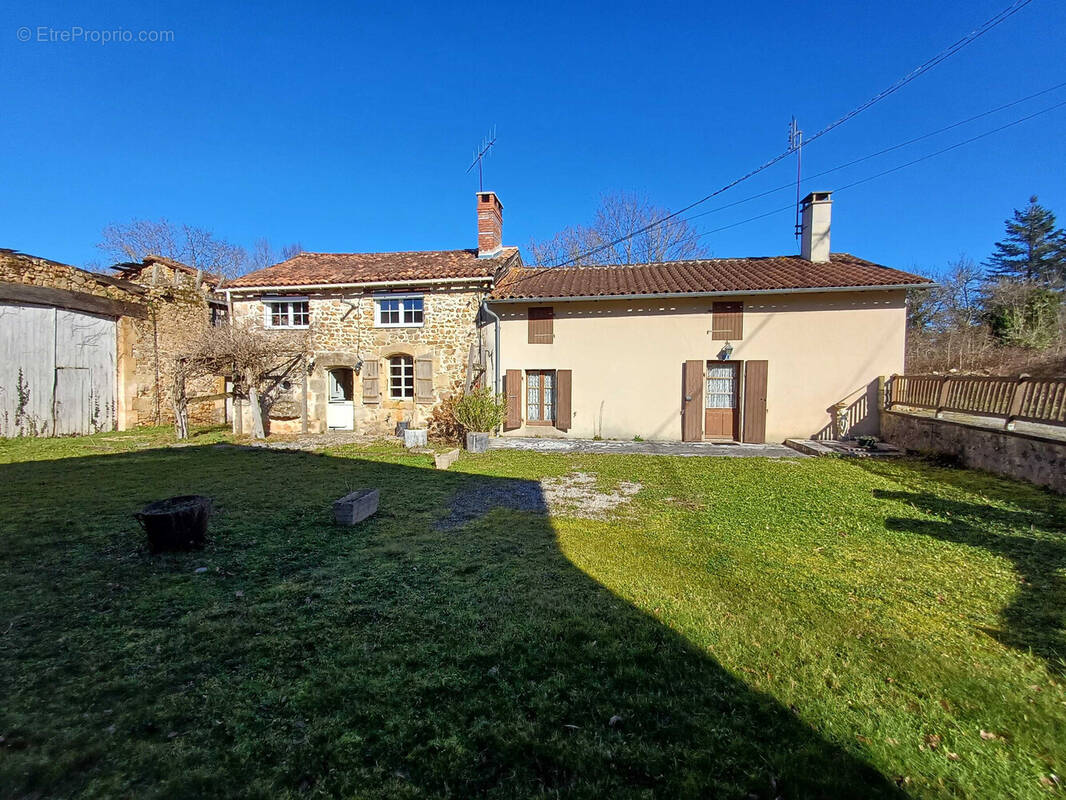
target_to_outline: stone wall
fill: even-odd
[[[916,416],[894,411],[882,411],[882,438],[903,449],[920,453],[956,456],[963,465],[1030,482],[1066,494],[1066,441],[1057,441],[1023,433],[985,428],[947,420]]]
[[[480,342],[475,322],[484,291],[443,289],[424,291],[424,324],[420,327],[376,328],[374,294],[353,292],[322,292],[308,295],[314,360],[308,378],[308,428],[316,433],[327,429],[327,408],[329,397],[329,369],[340,367],[353,368],[375,359],[379,366],[380,403],[363,403],[364,369],[358,369],[354,377],[354,430],[369,435],[392,434],[398,422],[407,421],[414,427],[424,427],[436,404],[465,380],[470,347]],[[388,390],[388,358],[400,354],[415,357],[433,354],[433,403],[416,403],[413,398],[391,399]],[[291,387],[280,403],[271,412],[270,425],[271,432],[298,432],[302,425],[302,375],[295,372],[287,378]],[[233,296],[235,318],[263,320],[264,307],[258,296]]]
[[[80,292],[110,299],[134,303],[143,302],[138,293],[120,287],[121,282],[68,265],[25,254],[0,252],[0,282],[14,283]]]
[[[131,275],[131,280],[144,288],[149,314],[147,319],[136,321],[137,338],[133,348],[137,388],[133,404],[140,425],[173,424],[172,392],[174,359],[210,324],[209,300],[211,288],[188,273],[157,264]],[[215,424],[225,421],[225,402],[219,400],[191,403],[188,407],[190,424]],[[186,389],[188,397],[221,394],[225,388],[223,379],[207,375],[188,382]]]

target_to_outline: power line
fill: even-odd
[[[805,180],[810,181],[905,147],[946,132],[1052,92],[1066,86],[1066,81],[1011,102],[996,107],[967,118],[920,135],[809,176]],[[684,221],[689,221],[791,188],[795,185],[793,181],[729,203],[686,217]]]
[[[1066,106],[1065,100],[1008,123],[943,148],[874,174],[857,180],[834,189],[835,194],[925,161],[1028,121],[1034,118]],[[677,241],[681,243],[694,240],[713,233],[761,219],[792,208],[791,202],[789,205],[734,223],[707,231],[699,232]],[[763,194],[790,188],[791,183]],[[828,171],[834,171],[842,167],[838,167]]]
[[[805,140],[805,145],[818,139],[897,91],[924,73],[929,71],[1027,6],[1033,0],[1016,0],[1012,4],[987,20],[981,25],[868,100],[832,122]],[[743,175],[700,199],[637,230],[553,266],[565,266],[611,247],[649,230],[684,213],[747,180],[791,155],[793,151],[789,149],[772,158]]]
[[[1018,125],[1062,107],[1066,105],[1066,99],[1055,104],[969,138],[877,173],[844,185],[835,189],[837,193],[917,164]],[[695,233],[678,241],[678,244],[696,240],[705,236],[763,219],[793,208],[793,203],[788,204],[754,216],[709,230]],[[972,120],[1046,93],[1060,87],[1051,87],[1028,97],[975,116]],[[789,184],[731,204],[730,206],[763,196],[793,187]],[[536,277],[537,270],[526,275],[514,278],[508,282],[508,287]],[[819,174],[835,171],[856,162],[849,162],[849,164],[836,167]],[[957,127],[961,122],[947,127],[941,130]],[[729,206],[723,206],[711,211],[721,210]],[[929,134],[917,138],[927,138]]]

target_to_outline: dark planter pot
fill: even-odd
[[[201,548],[205,544],[208,524],[212,509],[212,502],[210,497],[192,495],[174,497],[150,503],[133,516],[139,521],[146,532],[149,548],[152,552],[177,551]]]
[[[487,452],[489,443],[489,432],[468,432],[466,435],[466,448],[469,452],[476,453],[482,453]]]

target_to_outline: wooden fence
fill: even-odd
[[[1003,419],[1006,429],[1013,429],[1015,421],[1021,421],[1066,426],[1066,378],[996,377],[957,375],[894,375],[887,381],[885,403],[887,409],[899,406],[933,410],[939,418],[945,411]]]

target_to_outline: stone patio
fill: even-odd
[[[517,437],[492,437],[489,444],[490,449],[507,449],[554,453],[623,454],[639,454],[702,457],[742,457],[803,458],[807,456],[781,444],[749,444],[697,442],[636,441],[574,439],[560,439]]]

